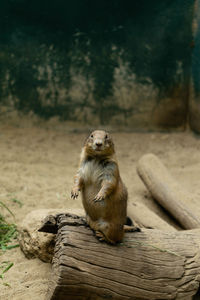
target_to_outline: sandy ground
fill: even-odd
[[[77,168],[81,146],[87,134],[70,132],[69,127],[64,123],[57,126],[53,123],[27,123],[19,119],[17,123],[0,122],[0,199],[7,203],[15,215],[15,222],[19,224],[27,213],[35,209],[44,208],[81,208],[81,199],[73,200],[69,197],[74,175]],[[155,133],[144,134],[134,133],[113,133],[114,140],[122,178],[127,186],[129,194],[129,201],[141,201],[162,216],[163,213],[158,206],[154,205],[143,184],[136,173],[136,165],[138,160],[143,154],[151,152],[158,155],[176,179],[190,192],[194,192],[200,197],[200,139],[190,132],[169,134]],[[0,299],[9,300],[43,300],[48,286],[48,278],[50,271],[50,264],[44,263],[37,259],[28,260],[18,248],[6,252],[0,256],[0,261],[11,261],[15,264],[5,275],[4,282],[10,283],[10,287],[4,286],[0,279]],[[22,207],[10,200],[17,199],[23,203]]]

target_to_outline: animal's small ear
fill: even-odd
[[[106,139],[107,139],[113,142],[112,137],[108,132],[106,135]]]
[[[113,148],[114,150],[114,143],[112,138],[109,134],[109,141]]]
[[[87,136],[84,141],[84,146],[86,144],[89,137],[90,136]]]
[[[85,145],[92,133],[91,133],[85,138],[84,142],[84,146]]]

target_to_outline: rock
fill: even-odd
[[[24,253],[27,258],[34,258],[36,257],[40,259],[45,262],[51,262],[53,255],[54,248],[55,242],[55,235],[50,233],[37,232],[41,225],[43,220],[49,215],[55,215],[59,213],[63,213],[63,209],[39,209],[31,212],[25,217],[21,224],[19,228],[19,232],[18,239],[21,249]],[[84,215],[84,211],[81,209],[67,209],[67,211],[73,214]]]

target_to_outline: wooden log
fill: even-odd
[[[187,205],[183,199],[188,196],[183,190],[174,178],[170,174],[166,168],[162,163],[155,155],[151,154],[146,154],[139,160],[137,170],[139,175],[150,192],[155,200],[169,212],[181,225],[185,229],[200,228],[200,218],[194,214]]]
[[[143,227],[153,229],[157,229],[167,231],[176,231],[176,229],[168,223],[165,221],[154,212],[150,210],[147,206],[140,202],[132,203],[134,202],[129,202],[127,212],[129,217],[137,223],[139,227]]]
[[[198,292],[200,277],[200,251],[199,247],[200,239],[200,230],[182,231],[171,232],[169,233],[156,230],[144,229],[140,232],[136,232],[126,233],[123,243],[114,246],[99,242],[94,235],[92,231],[80,217],[67,215],[57,215],[54,220],[48,221],[40,230],[44,230],[49,232],[48,225],[52,223],[49,227],[52,232],[52,224],[56,224],[58,232],[57,235],[51,276],[46,300],[89,300],[114,299],[118,300],[167,299],[172,299],[189,300]]]

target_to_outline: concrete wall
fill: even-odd
[[[57,115],[62,119],[72,121],[81,125],[88,124],[92,126],[104,125],[132,130],[183,129],[187,121],[189,94],[193,35],[192,29],[194,6],[194,0],[153,0],[149,1],[117,0],[103,0],[99,1],[85,0],[66,1],[62,0],[53,1],[29,0],[3,0],[1,5],[0,18],[0,107],[9,105],[25,112],[33,111],[37,115],[47,118]]]
[[[200,0],[196,0],[195,3],[194,9],[193,24],[192,29],[193,27],[193,47],[191,63],[191,83],[190,87],[189,108],[189,122],[190,126],[195,132],[200,133]]]

